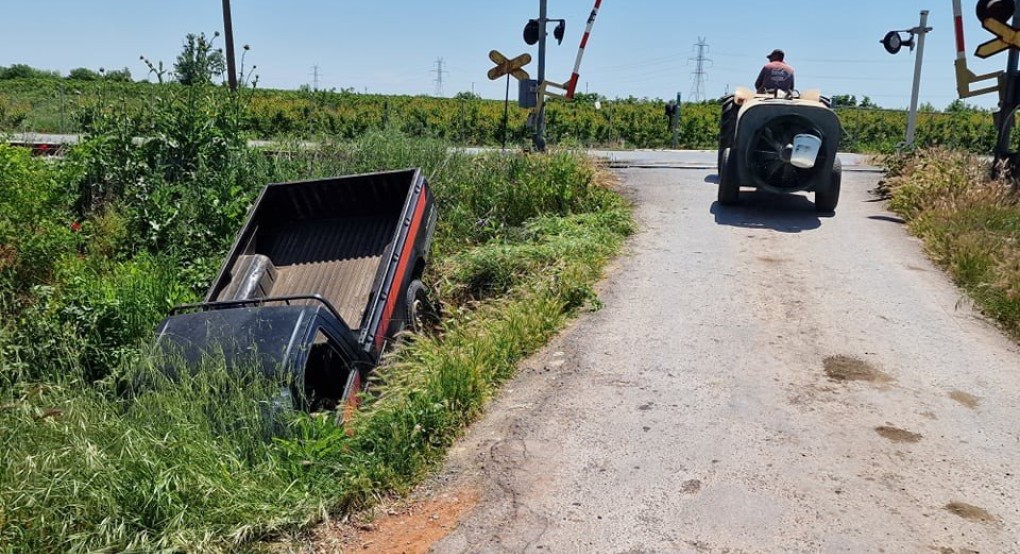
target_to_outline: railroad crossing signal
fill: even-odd
[[[989,18],[982,22],[983,27],[997,37],[997,38],[982,44],[976,50],[975,55],[980,58],[987,58],[994,55],[1012,48],[1020,48],[1020,30],[1015,29],[1011,26],[995,19]]]
[[[522,68],[533,60],[531,55],[526,53],[509,60],[503,54],[493,49],[489,54],[490,60],[497,65],[488,71],[488,78],[491,80],[496,80],[508,74],[519,80],[525,80],[530,78],[530,75]]]

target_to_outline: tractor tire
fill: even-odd
[[[737,119],[739,108],[735,102],[734,96],[731,95],[724,98],[722,103],[720,119],[718,158],[718,164],[721,172],[723,151],[728,148],[732,148],[736,131]]]
[[[718,176],[718,202],[723,205],[732,205],[738,203],[740,188],[735,175],[733,164],[730,159],[731,155],[731,148],[726,148],[721,152],[720,159],[720,168]]]
[[[815,193],[815,206],[817,212],[826,213],[834,213],[839,201],[841,186],[842,167],[841,162],[837,157],[834,163],[832,169],[829,183],[827,187],[819,188]]]

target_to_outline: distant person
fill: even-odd
[[[766,57],[769,61],[762,69],[755,83],[757,93],[762,94],[769,92],[780,90],[788,93],[794,89],[794,77],[795,69],[784,62],[785,56],[783,50],[775,49]]]

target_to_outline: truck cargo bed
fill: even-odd
[[[304,294],[315,291],[333,304],[345,321],[357,328],[369,299],[378,268],[389,242],[392,238],[399,214],[382,216],[352,217],[291,223],[265,231],[257,242],[257,253],[266,255],[276,267],[277,279],[272,289],[272,296],[287,296]]]

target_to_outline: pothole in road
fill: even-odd
[[[893,381],[891,377],[877,369],[867,362],[856,358],[840,355],[824,359],[824,371],[831,381],[846,382],[857,381],[877,383],[887,383]]]
[[[962,391],[957,390],[950,393],[949,397],[954,400],[970,409],[976,409],[980,404],[981,398]]]
[[[922,435],[894,427],[890,426],[880,426],[874,430],[881,436],[893,442],[900,443],[917,443],[921,441],[923,437]]]
[[[968,520],[989,523],[996,522],[997,518],[982,508],[962,502],[954,501],[946,505],[944,509],[955,515]]]

